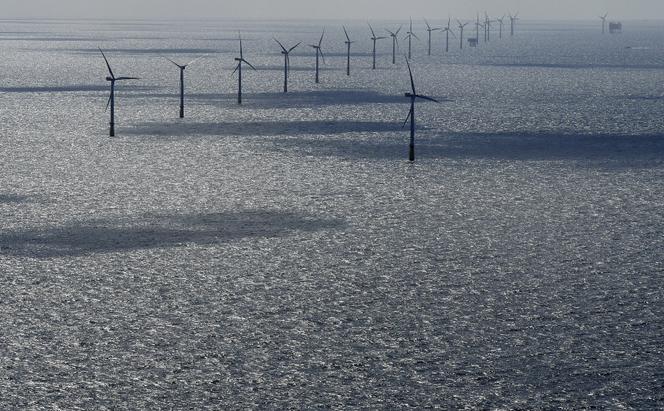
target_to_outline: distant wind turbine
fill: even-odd
[[[441,28],[432,28],[429,24],[426,18],[424,20],[427,27],[428,37],[428,55],[431,56],[432,38],[432,32],[441,30]]]
[[[446,38],[445,49],[446,53],[449,52],[449,35],[452,34],[455,38],[455,36],[450,26],[451,24],[451,18],[448,18],[448,23],[446,27],[442,30],[446,33]]]
[[[421,99],[439,103],[439,101],[427,96],[417,94],[413,78],[412,71],[408,59],[405,60],[407,64],[410,78],[412,93],[405,93],[405,97],[410,98],[411,103],[410,110],[408,116],[404,122],[403,125],[404,128],[410,118],[410,132],[409,155],[409,161],[413,162],[415,159],[415,103],[416,99]]]
[[[350,64],[351,46],[354,42],[350,40],[350,38],[346,29],[344,25],[343,27],[344,33],[347,39],[345,43],[347,46],[347,76],[350,76]]]
[[[460,49],[463,49],[463,37],[464,29],[469,23],[470,22],[462,23],[460,22],[462,21],[457,20],[459,29],[460,31]]]
[[[491,25],[493,22],[493,20],[491,20],[486,12],[485,13],[485,42],[490,42],[490,35]]]
[[[319,41],[317,45],[309,45],[316,50],[316,63],[315,70],[316,68],[315,75],[315,83],[320,83],[319,74],[319,58],[322,58],[324,64],[325,62],[324,55],[322,51],[322,43],[324,36],[325,32],[324,28],[323,31]]]
[[[100,47],[99,49],[106,63],[110,75],[106,77],[106,80],[110,82],[110,94],[109,99],[107,103],[106,110],[108,110],[110,105],[110,130],[109,134],[111,137],[115,136],[115,81],[134,80],[140,79],[136,77],[115,77],[108,60]]]
[[[504,23],[505,16],[504,15],[500,18],[497,18],[495,21],[499,23],[499,39],[502,39],[502,35]]]
[[[185,87],[184,85],[185,81],[184,74],[187,67],[203,57],[196,58],[198,59],[193,60],[186,64],[182,65],[177,63],[169,58],[165,57],[164,58],[169,61],[180,69],[180,112],[179,117],[184,119],[185,113],[184,95]]]
[[[377,37],[370,23],[368,23],[372,35],[371,39],[373,43],[373,64],[372,69],[376,70],[376,45],[377,41],[382,39],[386,39],[388,37]]]
[[[403,38],[408,40],[408,59],[411,59],[412,56],[411,52],[412,48],[412,39],[413,37],[418,40],[421,40],[414,34],[413,30],[413,26],[412,19],[411,17],[410,22],[409,31],[408,31],[406,36]]]
[[[479,15],[479,11],[477,14],[476,24],[475,22],[476,30],[476,36],[477,42],[479,45],[479,29],[480,27],[484,27],[480,22]]]
[[[518,14],[520,13],[516,13],[513,17],[510,12],[508,15],[510,20],[510,36],[514,36],[515,28],[515,22],[520,19],[518,19]]]
[[[290,63],[289,56],[291,52],[302,43],[298,43],[294,46],[289,49],[286,49],[281,42],[279,42],[275,37],[274,40],[278,43],[282,50],[281,52],[284,56],[284,93],[288,93],[288,81],[290,69]]]
[[[233,74],[238,73],[238,104],[242,104],[242,64],[244,63],[254,70],[257,69],[243,57],[243,52],[242,39],[240,34],[239,36],[240,56],[233,59],[237,62],[237,66],[233,72]]]
[[[606,22],[608,14],[609,13],[605,13],[603,16],[599,16],[599,17],[602,21],[602,34],[605,34],[606,28]]]
[[[398,38],[397,36],[400,31],[403,27],[401,25],[395,32],[389,31],[391,30],[386,30],[390,35],[392,39],[393,51],[393,58],[392,60],[393,64],[396,64],[396,51],[398,44]]]

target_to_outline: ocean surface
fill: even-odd
[[[490,43],[459,51],[458,38],[450,38],[450,53],[444,53],[444,35],[434,32],[432,57],[427,56],[424,22],[415,21],[412,65],[417,91],[442,103],[417,102],[416,163],[407,163],[408,73],[403,55],[408,42],[401,40],[397,64],[391,64],[391,40],[378,41],[378,70],[371,70],[371,43],[366,22],[210,21],[0,20],[0,409],[235,409],[260,408],[627,409],[664,409],[664,22],[626,22],[624,35],[601,35],[601,22],[519,22],[515,37],[493,31]],[[118,84],[116,98],[117,137],[108,138],[107,69],[97,47],[104,49],[116,75],[142,78]],[[237,77],[231,76],[238,49],[238,29],[244,38],[244,57],[258,69],[243,70],[244,105],[236,105]],[[187,118],[178,120],[179,70],[163,56],[183,63],[203,57],[186,70]],[[273,36],[288,47],[303,42],[291,55],[290,93],[282,94],[283,58]],[[314,84],[314,49],[324,26],[322,84]],[[351,76],[345,74],[344,22],[353,41]],[[380,36],[408,22],[372,21]]]

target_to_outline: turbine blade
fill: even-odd
[[[298,43],[294,46],[288,50],[288,53],[292,52],[295,49],[302,43],[300,42]]]
[[[426,18],[424,18],[424,20],[428,30],[431,30],[431,27]]]
[[[243,62],[245,63],[255,71],[257,70],[253,65],[244,59],[242,59],[242,63]]]
[[[395,33],[396,36],[400,31],[401,31],[402,27],[401,25]]]
[[[277,42],[284,52],[288,52],[286,48],[285,48],[281,42],[275,38],[273,36],[273,40],[274,38],[275,42]]]
[[[110,94],[109,96],[105,110],[105,112],[107,112],[111,102],[111,98],[112,98]]]
[[[413,95],[417,95],[414,82],[412,71],[407,57],[404,59],[406,60],[409,73],[412,91]]]
[[[101,53],[105,61],[110,74],[111,79],[112,78],[116,78],[115,77],[112,70],[110,65],[103,51],[102,51],[100,47],[99,50]]]
[[[325,30],[324,28],[318,44],[318,47],[321,47],[325,32]]]
[[[120,81],[123,80],[138,80],[141,78],[135,77],[119,77],[114,80]]]
[[[351,42],[347,31],[344,25],[343,27],[342,25],[343,29],[344,32],[348,42]]]
[[[180,68],[184,67],[183,66],[179,64],[167,57],[163,56],[161,57],[167,60],[176,66]]]
[[[405,120],[402,125],[402,128],[405,128],[406,125],[410,119],[412,115],[412,106],[409,110],[408,114]]]
[[[431,101],[436,103],[440,103],[439,101],[433,98],[426,96],[417,95],[416,97],[421,99]]]
[[[318,50],[319,50],[322,60],[323,64],[326,64],[325,59],[325,57],[322,51],[323,50],[319,48]]]
[[[374,30],[369,22],[367,22],[369,26],[370,30],[372,34],[372,37],[375,38],[376,36]]]
[[[201,56],[191,61],[184,66],[186,67],[193,64],[198,61],[204,58],[206,56],[204,55],[202,56]]]
[[[235,73],[239,70],[240,66],[241,63],[239,61],[238,66],[237,64],[234,70],[231,75],[231,76],[235,75]]]
[[[411,32],[410,35],[415,38],[419,41],[421,41],[418,36]]]

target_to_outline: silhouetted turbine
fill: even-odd
[[[274,40],[278,43],[282,50],[281,52],[284,56],[284,93],[288,93],[288,82],[290,67],[290,63],[289,56],[291,52],[301,44],[301,42],[297,44],[289,49],[286,49],[281,42],[280,43],[275,37]]]
[[[345,44],[347,45],[347,76],[350,76],[350,64],[351,44],[355,42],[352,42],[345,27],[346,26],[342,26],[347,40],[346,40]]]
[[[232,74],[238,73],[238,104],[242,104],[242,63],[246,64],[255,71],[257,69],[250,63],[244,59],[243,54],[243,49],[241,35],[239,35],[240,53],[240,57],[236,57],[234,60],[238,63],[236,67]]]
[[[398,44],[398,38],[397,36],[400,31],[403,27],[401,26],[394,32],[387,30],[386,30],[390,35],[391,38],[392,36],[393,54],[393,58],[392,60],[393,64],[396,64],[396,51]]]
[[[427,27],[428,37],[428,55],[431,56],[432,38],[432,32],[441,30],[441,28],[433,28],[431,27],[426,19],[424,19],[425,23]]]
[[[608,13],[604,13],[606,14],[598,17],[602,20],[602,34],[605,34],[606,25],[606,21],[607,19]]]
[[[463,49],[463,35],[464,29],[469,23],[470,22],[462,23],[458,20],[457,19],[459,30],[460,28],[460,49]]]
[[[180,112],[179,117],[183,119],[185,115],[184,100],[184,73],[187,67],[200,59],[201,57],[191,61],[189,63],[182,65],[177,63],[169,58],[165,57],[164,58],[169,61],[180,69]]]
[[[411,56],[412,44],[412,39],[413,37],[417,39],[417,40],[421,40],[413,33],[413,29],[412,18],[410,20],[409,32],[408,30],[406,37],[405,35],[404,40],[407,39],[408,41],[408,59],[411,59],[412,55]]]
[[[373,62],[372,69],[376,70],[376,45],[377,41],[382,39],[386,39],[388,37],[377,37],[370,23],[368,23],[372,35],[371,39],[373,43]]]
[[[115,77],[115,76],[107,59],[100,47],[99,49],[106,63],[110,75],[106,77],[106,80],[110,82],[110,94],[109,99],[107,103],[106,110],[108,110],[110,105],[110,130],[109,134],[111,137],[115,136],[115,81],[132,80],[137,80],[140,78],[134,77]]]
[[[510,22],[510,36],[514,36],[515,28],[515,23],[518,19],[518,13],[516,13],[513,17],[510,12],[509,14]]]
[[[499,39],[502,39],[502,35],[504,23],[504,19],[505,17],[504,14],[501,18],[497,18],[495,21],[499,23]]]
[[[451,34],[455,37],[456,37],[450,27],[451,22],[451,18],[448,18],[448,24],[443,30],[446,34],[445,53],[449,52],[449,35]]]
[[[324,28],[322,34],[318,43],[318,45],[309,45],[316,50],[316,60],[315,83],[319,83],[320,82],[319,75],[319,57],[322,58],[324,64],[325,62],[324,55],[321,48],[323,39],[324,37],[325,31]]]
[[[410,110],[408,116],[404,122],[402,127],[404,127],[410,118],[411,123],[410,128],[409,158],[411,162],[415,161],[415,146],[414,148],[415,140],[415,102],[417,98],[421,99],[439,103],[438,101],[430,97],[422,95],[417,94],[413,78],[412,71],[410,67],[408,59],[406,58],[410,79],[412,93],[405,93],[405,97],[410,98],[411,102]]]

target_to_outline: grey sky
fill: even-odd
[[[412,17],[444,18],[449,14],[462,17],[473,15],[476,10],[485,10],[492,14],[502,14],[509,10],[520,10],[522,16],[535,19],[590,19],[605,11],[615,18],[626,19],[664,19],[664,0],[103,0],[2,0],[1,17],[48,17],[67,18],[71,17],[114,18],[174,18],[178,17],[195,18],[199,17],[212,18],[340,18],[371,19]]]

